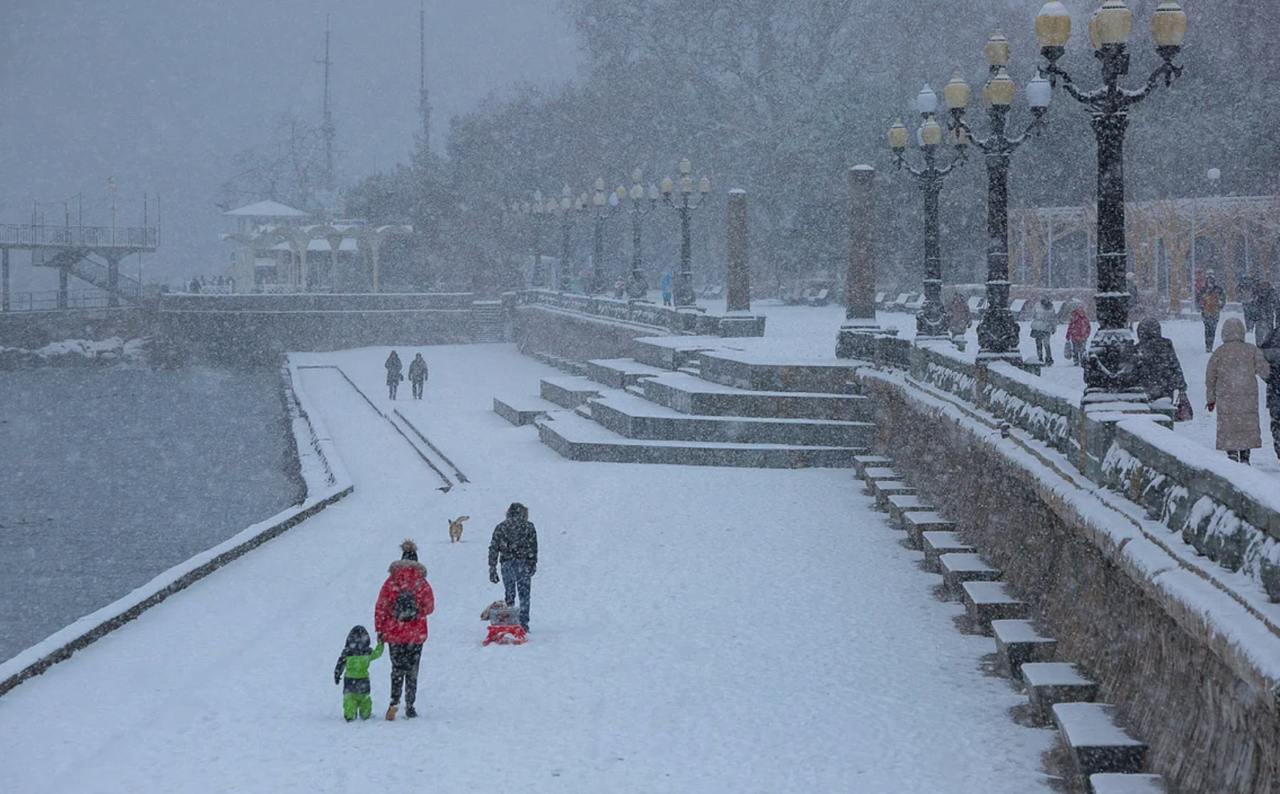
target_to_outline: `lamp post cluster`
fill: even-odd
[[[1151,73],[1145,85],[1136,90],[1124,89],[1119,82],[1129,71],[1128,43],[1133,25],[1132,13],[1123,0],[1105,0],[1092,16],[1088,26],[1090,40],[1102,70],[1102,86],[1088,91],[1079,89],[1069,74],[1058,65],[1071,34],[1071,19],[1062,2],[1045,2],[1034,23],[1050,80],[1055,86],[1060,82],[1065,91],[1090,112],[1097,145],[1097,285],[1096,300],[1099,328],[1090,344],[1085,363],[1086,403],[1092,393],[1113,393],[1137,390],[1136,341],[1129,327],[1130,296],[1126,280],[1126,262],[1123,151],[1129,109],[1149,96],[1162,80],[1168,87],[1183,71],[1175,63],[1187,30],[1187,17],[1177,0],[1161,1],[1151,20],[1151,32],[1162,63]]]
[[[644,300],[648,290],[648,283],[643,270],[642,239],[643,219],[658,209],[660,199],[680,214],[682,238],[680,271],[674,282],[675,306],[692,306],[695,302],[692,273],[691,213],[704,204],[711,189],[710,179],[703,177],[695,183],[689,159],[684,159],[679,163],[680,179],[664,178],[660,186],[651,183],[646,189],[640,167],[633,171],[630,191],[623,185],[609,191],[603,178],[596,178],[591,195],[584,192],[574,201],[569,185],[564,186],[558,199],[544,199],[541,191],[534,191],[531,201],[516,201],[511,204],[512,213],[528,218],[533,231],[534,263],[530,286],[544,287],[541,259],[541,225],[543,217],[556,216],[560,217],[562,249],[560,275],[556,287],[559,291],[568,291],[571,268],[573,214],[578,213],[589,215],[593,223],[593,256],[591,280],[585,289],[593,295],[605,292],[607,283],[604,267],[604,241],[607,222],[625,208],[632,216],[632,260],[630,272],[626,279],[626,293],[631,300]]]
[[[945,177],[966,159],[966,149],[973,144],[984,154],[988,175],[988,240],[987,309],[978,327],[980,361],[996,359],[1018,360],[1018,327],[1009,309],[1008,232],[1008,171],[1012,153],[1033,134],[1040,131],[1053,91],[1059,85],[1091,113],[1098,148],[1097,181],[1097,288],[1095,297],[1100,330],[1094,335],[1085,363],[1086,403],[1090,393],[1136,390],[1136,341],[1129,328],[1124,215],[1123,146],[1130,108],[1150,95],[1163,81],[1168,87],[1183,71],[1175,62],[1187,30],[1187,17],[1177,0],[1162,0],[1152,18],[1151,31],[1161,62],[1142,87],[1131,91],[1119,85],[1129,69],[1128,43],[1134,20],[1125,0],[1105,0],[1090,18],[1089,36],[1102,70],[1103,86],[1082,91],[1059,64],[1071,35],[1071,19],[1062,1],[1045,2],[1034,23],[1045,64],[1025,90],[1033,118],[1025,130],[1012,138],[1006,130],[1016,87],[1008,75],[1009,43],[1001,34],[992,35],[985,48],[990,73],[982,94],[991,131],[986,138],[976,138],[964,117],[972,91],[958,73],[943,90],[948,112],[945,134],[937,119],[938,96],[926,84],[915,100],[922,119],[916,138],[925,160],[923,169],[905,164],[908,131],[900,120],[890,128],[889,139],[897,167],[906,169],[921,185],[925,208],[925,301],[917,317],[917,336],[940,337],[946,322],[946,309],[941,304],[941,263],[938,227],[938,195]],[[957,152],[951,162],[941,168],[936,161],[945,136]]]

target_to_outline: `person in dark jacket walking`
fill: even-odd
[[[527,632],[529,625],[531,577],[536,573],[538,554],[536,527],[528,520],[528,508],[520,503],[512,503],[507,510],[506,519],[495,527],[491,540],[488,557],[490,582],[499,583],[498,566],[501,565],[501,580],[505,590],[505,601],[508,606],[514,606],[518,595],[520,604],[520,623]]]
[[[421,353],[417,353],[408,370],[408,376],[412,389],[412,395],[413,399],[421,399],[423,394],[424,384],[428,377],[428,367]]]
[[[1254,330],[1256,344],[1261,347],[1266,343],[1272,332],[1277,326],[1277,313],[1280,308],[1277,304],[1277,298],[1274,288],[1270,282],[1260,278],[1254,284],[1252,291],[1252,297],[1254,321],[1252,326]]]
[[[380,643],[384,641],[389,645],[392,666],[390,704],[386,713],[386,720],[395,720],[403,688],[407,718],[417,717],[415,707],[418,673],[423,645],[428,637],[427,617],[434,612],[434,593],[426,578],[426,569],[418,560],[416,543],[406,539],[401,545],[402,557],[389,566],[389,574],[380,591],[375,607],[375,627]]]
[[[1201,312],[1205,333],[1205,346],[1206,352],[1213,352],[1213,347],[1217,332],[1219,318],[1226,301],[1225,291],[1217,282],[1214,272],[1209,272],[1206,277],[1204,285],[1201,290],[1197,293],[1196,302]]]
[[[405,379],[402,373],[402,363],[396,351],[392,350],[387,359],[384,365],[386,372],[386,381],[389,391],[389,399],[395,400],[399,383]]]
[[[1162,336],[1160,322],[1154,318],[1145,318],[1138,324],[1137,333],[1138,339],[1136,369],[1139,384],[1146,392],[1151,401],[1167,399],[1176,405],[1176,396],[1178,392],[1186,393],[1187,386],[1181,365],[1171,341]]]
[[[1273,440],[1275,454],[1280,458],[1280,327],[1276,327],[1260,344],[1260,348],[1270,367],[1266,390],[1266,406],[1270,420],[1270,428]]]

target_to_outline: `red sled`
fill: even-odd
[[[514,645],[524,644],[527,640],[525,629],[521,626],[493,625],[488,627],[487,635],[482,644],[486,646],[492,643]]]

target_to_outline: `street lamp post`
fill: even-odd
[[[558,291],[565,292],[569,290],[569,273],[571,273],[573,215],[571,211],[576,206],[572,197],[571,188],[565,183],[558,202],[554,199],[550,199],[547,204],[547,213],[560,215],[561,235],[561,253],[557,287]]]
[[[533,250],[534,262],[530,281],[533,288],[541,288],[545,286],[542,263],[541,242],[541,225],[543,209],[543,198],[540,190],[533,192],[533,202],[522,202],[520,206],[522,214],[529,220],[533,235]]]
[[[956,146],[975,145],[983,152],[988,176],[988,229],[987,307],[978,326],[979,349],[978,362],[998,360],[1021,362],[1019,348],[1019,327],[1009,307],[1010,288],[1008,238],[1008,178],[1011,156],[1031,135],[1039,132],[1053,92],[1048,80],[1039,74],[1027,85],[1027,97],[1034,118],[1024,132],[1014,137],[1007,135],[1008,116],[1016,91],[1016,86],[1008,74],[1009,42],[1001,33],[994,33],[985,47],[990,76],[982,92],[991,131],[987,138],[974,138],[964,116],[971,94],[969,86],[957,72],[945,88],[944,97],[950,116],[949,126]]]
[[[700,198],[694,202],[695,183],[691,175],[691,163],[686,157],[679,162],[680,179],[678,183],[667,177],[662,180],[661,193],[665,204],[678,212],[681,220],[681,269],[674,283],[673,295],[675,307],[693,307],[697,301],[693,288],[691,228],[690,224],[692,212],[704,205],[711,189],[710,180],[704,175],[696,185]],[[678,200],[673,197],[677,189],[680,195]]]
[[[1167,87],[1183,70],[1172,62],[1181,49],[1187,26],[1187,17],[1176,0],[1163,0],[1156,9],[1150,26],[1161,62],[1140,90],[1123,89],[1118,83],[1129,71],[1128,41],[1132,27],[1132,13],[1123,0],[1105,0],[1089,21],[1089,35],[1102,69],[1103,85],[1091,91],[1082,91],[1058,64],[1071,33],[1071,19],[1061,1],[1045,2],[1034,23],[1050,80],[1055,87],[1059,79],[1067,93],[1090,111],[1097,144],[1097,307],[1099,328],[1090,345],[1085,363],[1086,404],[1092,394],[1137,391],[1136,341],[1128,323],[1130,298],[1126,281],[1125,198],[1123,151],[1129,109],[1149,96],[1163,79]]]
[[[917,314],[917,338],[946,338],[949,320],[948,311],[941,301],[942,283],[940,237],[939,196],[945,178],[964,160],[968,134],[962,131],[955,139],[956,156],[944,167],[937,166],[937,149],[942,145],[943,131],[935,116],[939,99],[927,83],[917,96],[916,104],[923,121],[917,132],[917,142],[923,152],[924,168],[917,168],[906,162],[905,153],[908,137],[907,129],[900,120],[890,128],[889,139],[897,170],[905,169],[917,181],[921,190],[925,215],[925,265],[923,283],[925,298],[923,305]]]
[[[578,201],[578,209],[590,212],[594,223],[593,236],[593,257],[591,283],[588,287],[589,294],[599,294],[605,292],[604,257],[604,237],[607,223],[621,208],[621,199],[627,195],[625,188],[619,186],[614,191],[606,192],[604,178],[597,178],[592,195],[583,194]]]
[[[642,242],[642,222],[644,217],[656,209],[660,194],[656,185],[650,184],[647,193],[642,183],[642,170],[637,167],[632,174],[633,185],[629,193],[631,201],[629,209],[632,217],[632,261],[631,272],[627,282],[627,295],[632,300],[644,300],[648,292],[648,284],[643,271]]]

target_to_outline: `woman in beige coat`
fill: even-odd
[[[1206,375],[1206,399],[1208,411],[1212,412],[1217,408],[1217,449],[1225,451],[1232,460],[1248,463],[1250,459],[1250,450],[1261,447],[1261,437],[1257,378],[1268,379],[1271,370],[1262,352],[1256,346],[1245,341],[1246,330],[1243,321],[1233,317],[1223,323],[1221,333],[1223,344],[1213,354],[1208,364]]]

